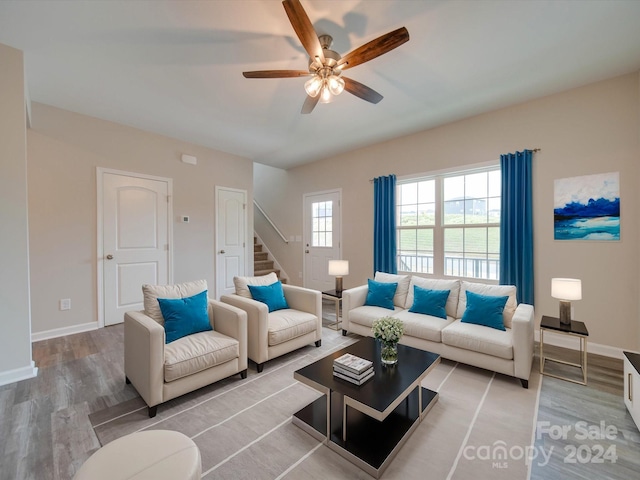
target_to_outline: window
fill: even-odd
[[[499,244],[501,180],[499,167],[491,167],[486,169],[469,171],[399,182],[397,188],[397,219],[398,271],[497,280],[499,269]]]
[[[332,247],[333,232],[332,223],[333,218],[332,211],[332,201],[325,201],[321,202],[314,202],[312,205],[312,247]]]

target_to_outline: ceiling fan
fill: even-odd
[[[319,101],[323,103],[328,103],[334,95],[338,95],[344,90],[364,100],[376,104],[384,97],[379,93],[363,84],[347,77],[342,76],[342,71],[356,66],[371,60],[396,48],[409,40],[409,34],[406,28],[402,27],[379,37],[361,46],[341,57],[338,53],[330,49],[333,40],[330,35],[317,35],[309,18],[299,0],[283,0],[283,5],[289,19],[300,41],[310,57],[308,71],[302,70],[269,70],[242,72],[245,78],[284,78],[312,76],[305,84],[305,89],[307,96],[300,113],[307,114],[311,113]]]

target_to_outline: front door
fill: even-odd
[[[328,260],[341,259],[341,221],[340,217],[341,209],[341,190],[308,194],[304,195],[304,287],[324,291],[335,289],[335,279],[328,275]]]
[[[216,187],[217,214],[216,221],[216,291],[217,299],[222,295],[231,294],[235,292],[233,276],[246,276],[246,258],[247,254],[246,243],[246,234],[247,216],[246,201],[247,195],[246,191],[222,187]]]
[[[102,267],[103,305],[104,325],[111,325],[123,322],[124,312],[143,309],[143,297],[141,288],[143,284],[168,284],[170,279],[169,264],[170,252],[169,248],[170,210],[170,179],[158,179],[119,172],[98,170],[99,182],[102,186],[98,202],[102,212],[102,221],[100,225],[102,243],[99,247],[99,262]]]

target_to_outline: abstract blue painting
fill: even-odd
[[[620,201],[619,172],[607,173],[561,179],[556,179],[554,187],[554,240],[582,240],[615,241],[620,239]]]

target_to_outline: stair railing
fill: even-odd
[[[254,197],[254,203],[255,207],[259,210],[268,222],[284,242],[288,244],[289,242],[288,240],[267,214],[266,213],[259,204]]]

